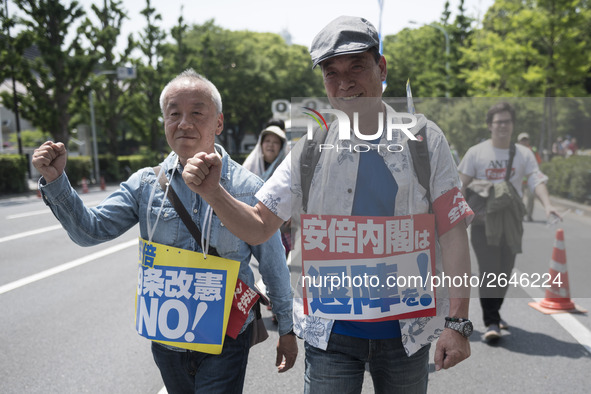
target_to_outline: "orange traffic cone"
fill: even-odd
[[[87,180],[84,176],[82,179],[82,193],[88,193],[89,191],[88,187]]]
[[[104,176],[101,176],[100,179],[100,190],[104,191],[106,188],[106,186]]]
[[[556,238],[552,254],[549,273],[550,279],[547,283],[550,287],[546,289],[545,298],[539,302],[530,302],[528,305],[541,312],[547,314],[566,312],[580,312],[585,313],[586,311],[578,307],[571,301],[570,294],[567,268],[566,261],[566,255],[564,239],[564,230],[558,229],[556,233]]]

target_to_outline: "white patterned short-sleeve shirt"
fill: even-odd
[[[356,177],[359,161],[359,153],[347,150],[348,144],[365,143],[353,136],[351,141],[339,140],[337,122],[332,122],[325,143],[342,148],[323,151],[315,168],[310,189],[307,214],[351,215],[356,184]],[[426,125],[431,172],[430,187],[437,232],[439,236],[469,217],[473,213],[468,209],[459,214],[451,214],[464,199],[459,193],[460,183],[458,172],[445,136],[436,124],[417,113],[417,124],[410,131],[415,134]],[[299,216],[302,212],[302,193],[299,161],[305,141],[305,136],[294,147],[288,156],[258,192],[256,196],[264,205],[283,220],[292,219],[292,223],[299,223]],[[395,216],[427,213],[429,208],[424,188],[418,183],[411,156],[407,148],[408,137],[400,132],[398,141],[404,148],[401,152],[391,153],[381,149],[383,159],[399,187],[395,203]],[[445,289],[437,289],[437,316],[399,320],[402,338],[407,355],[411,355],[424,346],[438,338],[444,327],[444,318],[449,312],[449,302]],[[326,350],[334,321],[304,314],[300,286],[297,287],[294,302],[294,332],[312,346]],[[442,273],[441,249],[436,241],[436,273]],[[291,261],[293,265],[301,264],[300,248],[296,246],[292,251]],[[388,116],[396,117],[396,112],[386,105]],[[385,146],[389,144],[384,134],[379,142]],[[294,245],[300,245],[299,232],[296,232]]]

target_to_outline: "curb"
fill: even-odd
[[[550,200],[553,205],[558,207],[558,206],[576,211],[577,210],[583,211],[586,214],[591,215],[591,206],[579,203],[558,197],[550,196]]]
[[[37,183],[33,181],[29,181],[29,190],[24,192],[18,193],[8,193],[4,194],[0,193],[0,204],[3,205],[20,202],[33,201],[42,201],[42,199],[38,196],[37,191]],[[74,187],[74,190],[81,196],[97,192],[101,192],[100,185],[95,184],[88,186],[88,193],[82,193],[82,187]],[[106,185],[106,191],[112,192],[120,185],[118,184],[116,185]]]

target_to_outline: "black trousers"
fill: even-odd
[[[500,318],[501,320],[499,311],[504,300],[507,290],[506,282],[501,281],[505,286],[499,286],[499,275],[504,274],[507,281],[510,279],[511,273],[514,267],[516,255],[510,249],[503,234],[499,247],[488,244],[484,225],[471,225],[471,244],[476,255],[480,273],[480,278],[484,280],[479,289],[480,301],[483,313],[483,318],[485,326],[493,324],[499,324]]]

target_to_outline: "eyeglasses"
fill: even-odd
[[[512,120],[508,119],[510,120],[499,120],[491,122],[495,125],[502,126],[507,126],[512,124]]]

